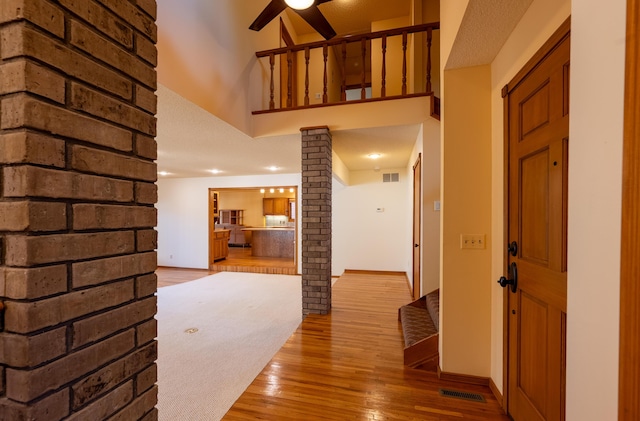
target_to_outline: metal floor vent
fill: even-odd
[[[481,394],[464,392],[447,389],[438,389],[441,396],[454,398],[468,400],[478,402],[486,402],[484,398]]]

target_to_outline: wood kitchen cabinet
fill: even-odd
[[[282,215],[289,216],[289,198],[263,198],[263,215]]]
[[[229,243],[230,230],[216,230],[211,240],[210,249],[210,257],[211,263],[218,260],[224,259],[228,257],[229,250],[228,241]]]

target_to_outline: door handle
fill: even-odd
[[[419,246],[419,244],[414,244],[414,248],[418,248]]]
[[[511,277],[507,278],[503,276],[497,281],[501,287],[506,288],[504,287],[510,286],[511,292],[515,293],[517,289],[518,278],[517,267],[516,263],[512,261],[509,268],[510,276]]]

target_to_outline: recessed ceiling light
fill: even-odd
[[[280,193],[284,193],[284,188],[280,188],[279,191]]]
[[[208,171],[211,173],[214,174],[219,174],[221,171],[217,169],[212,169]]]
[[[290,193],[293,193],[294,191],[293,187],[292,189],[291,187],[289,190]]]
[[[270,193],[274,193],[275,189],[274,191],[274,188],[271,188],[270,191]]]
[[[165,171],[161,171],[157,173],[160,174],[158,175],[165,176],[170,175],[170,173]]]
[[[265,193],[265,189],[263,188],[264,189],[260,189],[260,193],[263,194]]]
[[[370,153],[372,154],[368,154],[367,157],[371,159],[377,159],[381,157],[382,155],[378,153]]]
[[[279,168],[276,166],[271,166],[267,168],[268,170],[273,171],[277,171]]]

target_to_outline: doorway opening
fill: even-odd
[[[208,193],[209,197],[209,259],[208,266],[210,271],[242,272],[298,275],[298,227],[297,186],[269,186],[267,187],[232,188],[210,188]]]

